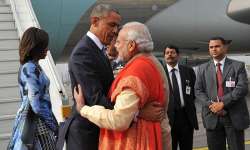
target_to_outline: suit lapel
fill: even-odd
[[[169,75],[167,67],[164,61],[160,61],[165,71],[167,78],[169,86],[170,93],[172,93],[172,87]]]
[[[230,59],[226,58],[225,61],[223,71],[223,82],[224,82],[228,73],[230,69],[231,61]]]
[[[169,84],[169,88],[171,93],[173,93],[172,85],[169,74],[167,67],[166,66],[166,71],[167,77]]]
[[[211,60],[210,63],[208,70],[208,79],[209,77],[208,81],[211,83],[207,83],[212,85],[209,87],[216,87],[216,88],[208,89],[213,91],[211,92],[215,94],[216,95],[213,95],[213,98],[216,98],[217,94],[217,82],[216,74],[216,70],[213,60]]]
[[[165,71],[168,82],[169,90],[169,101],[168,108],[168,112],[174,112],[173,109],[174,109],[176,104],[175,103],[173,97],[174,99],[173,95],[173,91],[172,86],[170,79],[168,70],[166,65],[165,62],[161,62]],[[173,116],[171,114],[170,119],[171,121]]]
[[[99,59],[101,59],[104,65],[112,70],[111,66],[109,62],[106,57],[105,55],[104,57],[104,55],[99,48],[94,42],[95,41],[91,41],[93,40],[91,39],[87,36],[84,37],[89,41],[90,45],[95,53],[98,58],[99,56]]]
[[[168,70],[166,70],[167,77],[169,85],[169,88],[172,94],[172,86],[171,81],[169,75]]]
[[[186,83],[185,78],[185,73],[184,66],[183,68],[180,64],[179,66],[179,70],[181,81],[182,89],[183,93],[183,97],[184,96],[186,92],[185,87],[185,81]]]

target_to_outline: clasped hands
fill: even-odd
[[[222,111],[224,107],[224,103],[222,102],[212,102],[209,106],[210,111],[212,111],[214,113],[218,113]]]

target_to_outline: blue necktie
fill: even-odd
[[[108,47],[104,46],[103,47],[101,50],[102,54],[103,53],[105,61],[107,62],[110,67],[111,67],[111,65],[108,57],[106,52],[107,48]]]
[[[101,50],[105,57],[107,57],[107,56],[106,52],[107,48],[108,47],[104,46],[103,47]]]

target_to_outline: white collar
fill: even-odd
[[[102,50],[102,49],[104,46],[101,42],[97,36],[90,31],[88,31],[87,34],[88,37],[93,40],[96,45],[97,45],[100,50]]]
[[[176,69],[176,71],[179,71],[179,68],[178,63],[173,67],[168,64],[167,63],[167,68],[169,73],[173,70],[171,69]]]
[[[226,57],[226,55],[222,60],[218,62],[213,59],[215,65],[215,67],[217,63],[220,63],[222,67],[223,66],[224,66],[225,61]]]

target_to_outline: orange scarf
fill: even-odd
[[[117,97],[121,92],[123,90],[127,88],[131,89],[136,92],[137,95],[140,99],[139,104],[139,108],[141,108],[148,102],[154,100],[159,101],[164,107],[166,98],[166,93],[163,86],[163,80],[161,75],[156,65],[152,59],[150,55],[144,54],[140,54],[134,57],[124,68],[118,75],[114,81],[109,92],[109,96],[111,97],[111,101],[115,102]],[[162,139],[160,122],[154,122],[146,121],[142,119],[138,118],[137,122],[132,122],[130,127],[124,131],[117,131],[105,129],[101,129],[100,133],[99,144],[99,149],[102,150],[162,150]]]

